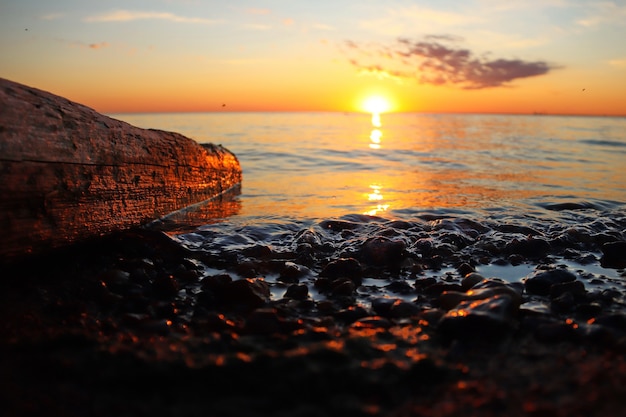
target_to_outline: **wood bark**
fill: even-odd
[[[52,94],[0,78],[0,259],[10,259],[144,224],[186,207],[238,189],[242,178],[240,165],[236,157],[225,148],[213,144],[201,145],[177,133],[135,127],[101,114],[87,107]]]

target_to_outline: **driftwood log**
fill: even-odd
[[[186,207],[238,189],[242,178],[239,162],[233,154],[221,146],[203,145],[176,133],[138,128],[103,115],[87,107],[52,94],[0,78],[0,260],[10,259],[144,224]]]

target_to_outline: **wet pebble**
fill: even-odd
[[[550,287],[550,298],[556,298],[562,296],[563,294],[570,293],[573,297],[577,301],[585,299],[586,293],[585,285],[582,281],[576,280],[577,281],[572,281],[554,284]]]
[[[414,303],[402,300],[396,300],[392,305],[389,311],[389,317],[394,318],[406,318],[416,316],[421,313],[422,309],[415,304]]]
[[[404,281],[392,281],[391,283],[385,286],[386,289],[394,293],[400,294],[404,294],[404,295],[413,293],[416,291],[415,290],[408,282]]]
[[[541,258],[547,255],[550,249],[550,245],[545,239],[531,237],[523,240],[514,240],[508,243],[505,247],[505,252],[511,254],[518,254],[528,258],[534,259]]]
[[[360,306],[351,306],[344,309],[337,311],[334,315],[336,320],[345,324],[350,324],[362,318],[370,316],[370,313],[364,308]]]
[[[485,280],[478,284],[471,289],[465,292],[457,291],[444,291],[439,297],[439,303],[442,308],[449,310],[454,308],[461,303],[466,302],[470,302],[492,298],[495,296],[504,294],[510,297],[514,309],[519,308],[522,299],[521,292],[511,285],[505,284],[498,281],[490,280]]]
[[[553,285],[576,281],[577,277],[572,273],[563,269],[554,269],[539,272],[532,276],[526,279],[525,284],[526,290],[531,293],[539,295],[549,295]]]
[[[152,289],[155,296],[161,299],[168,299],[173,297],[177,294],[180,289],[179,283],[174,277],[173,275],[167,274],[159,274],[154,280],[152,284]]]
[[[198,299],[205,307],[212,308],[219,306],[228,309],[253,309],[262,306],[270,300],[270,292],[269,285],[261,278],[252,278],[236,280],[232,281],[228,275],[218,275],[210,279],[206,278],[203,281],[205,295],[201,294]]]
[[[320,277],[326,277],[332,280],[339,278],[348,278],[359,285],[361,284],[363,269],[359,261],[353,258],[339,258],[341,259],[334,260],[330,262],[324,267],[320,273]]]
[[[285,262],[283,267],[277,280],[282,282],[289,283],[295,283],[299,282],[300,278],[306,276],[309,272],[308,268],[302,266],[292,262]]]
[[[272,334],[281,332],[283,328],[282,320],[278,315],[275,309],[267,308],[262,308],[253,311],[247,318],[244,327],[244,332],[251,334]]]
[[[601,248],[603,254],[601,260],[601,266],[609,268],[626,268],[626,241],[616,241],[612,242],[608,242],[603,244]]]
[[[461,286],[464,291],[466,291],[473,287],[475,285],[485,280],[485,277],[476,272],[472,272],[465,275],[461,283]]]
[[[463,301],[454,309],[445,314],[440,321],[437,328],[443,336],[449,339],[470,339],[475,340],[500,338],[513,331],[516,327],[514,316],[517,311],[516,304],[509,294],[499,294],[490,298],[474,301]]]
[[[537,325],[534,330],[533,334],[536,339],[542,342],[547,343],[571,342],[576,341],[580,338],[575,326],[570,323],[558,321],[547,321]]]
[[[284,295],[285,298],[289,298],[297,300],[304,300],[308,298],[308,287],[303,284],[291,284],[287,289]]]
[[[394,240],[381,236],[380,236],[367,239],[361,248],[360,256],[363,262],[369,265],[382,266],[397,266],[404,256],[406,246],[404,242],[400,240]]]
[[[467,263],[461,263],[457,268],[457,270],[462,277],[466,277],[469,274],[475,272],[475,268],[471,265]]]

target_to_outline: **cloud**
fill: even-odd
[[[246,13],[256,15],[268,15],[272,12],[268,9],[249,8],[245,10]]]
[[[620,58],[622,59],[617,59],[609,60],[608,63],[611,66],[618,68],[626,69],[626,58]]]
[[[55,20],[61,19],[66,16],[65,15],[64,13],[51,13],[41,16],[41,19],[50,21]]]
[[[479,89],[506,86],[514,80],[546,74],[557,67],[542,61],[526,61],[519,59],[492,58],[487,54],[479,56],[469,50],[456,45],[463,39],[452,35],[427,35],[421,39],[413,40],[406,38],[399,38],[393,43],[388,45],[372,44],[363,45],[349,40],[344,43],[344,52],[348,57],[349,62],[363,73],[396,80],[415,79],[421,84],[454,86],[464,89]]]
[[[110,45],[106,42],[101,42],[99,43],[92,43],[88,45],[88,48],[93,49],[100,49],[108,47]]]
[[[578,24],[587,27],[596,27],[594,26],[613,24],[624,25],[626,21],[626,5],[619,5],[614,2],[606,1],[603,1],[590,4],[591,7],[586,17],[577,21]]]
[[[79,41],[69,41],[61,39],[56,39],[57,41],[68,45],[73,48],[75,48],[97,50],[110,47],[110,45],[108,42],[88,43],[83,42]]]
[[[163,20],[178,23],[213,24],[221,23],[219,22],[221,21],[212,19],[179,16],[168,12],[150,12],[121,10],[116,10],[110,12],[98,15],[85,17],[84,21],[89,22],[125,22],[139,20]]]

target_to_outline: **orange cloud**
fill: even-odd
[[[164,20],[179,23],[214,24],[220,23],[221,22],[218,20],[202,18],[181,16],[166,12],[150,12],[122,10],[116,10],[110,12],[98,15],[85,17],[84,21],[89,22],[125,22],[139,20]]]
[[[88,48],[93,49],[100,49],[108,47],[110,45],[106,42],[101,42],[99,43],[93,43],[88,45]]]
[[[256,15],[267,15],[271,13],[272,12],[268,9],[264,9],[250,8],[245,10],[247,12],[245,13]]]

